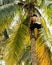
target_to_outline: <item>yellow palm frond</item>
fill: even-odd
[[[49,50],[47,46],[46,47],[46,42],[49,37],[50,33],[48,27],[47,29],[46,23],[44,19],[45,18],[41,18],[41,22],[43,27],[40,31],[40,34],[37,40],[36,41],[36,51],[39,63],[41,64],[39,65],[50,65],[51,61],[50,55],[49,54]],[[44,30],[44,31],[43,32],[43,30]],[[45,39],[45,37],[46,37],[46,38]],[[48,42],[48,44],[49,44],[49,43]]]
[[[36,42],[36,51],[39,63],[41,64],[39,65],[50,65],[50,59],[48,50],[47,46],[46,46],[44,41],[43,40],[42,42],[42,37],[39,37]],[[41,39],[41,42],[38,41],[40,41]]]

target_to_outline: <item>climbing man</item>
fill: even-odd
[[[38,16],[36,14],[32,14],[34,15],[30,17],[30,26],[31,38],[34,37],[35,37],[36,40],[37,38],[39,33],[39,29],[41,29],[42,25],[40,21],[38,20]]]

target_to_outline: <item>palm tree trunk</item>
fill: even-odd
[[[31,53],[32,65],[39,65],[37,60],[37,56],[35,48],[36,41],[35,43],[35,38],[31,38]]]
[[[29,29],[30,36],[31,44],[31,55],[32,65],[39,65],[37,59],[38,61],[37,56],[35,48],[36,50],[35,45],[36,44],[34,36],[32,35],[32,31]],[[30,19],[31,14],[32,16],[32,12],[29,8],[28,15]],[[29,27],[30,29],[30,20],[29,22]]]

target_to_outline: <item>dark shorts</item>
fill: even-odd
[[[34,31],[35,28],[40,29],[42,28],[42,24],[34,23],[35,24],[30,24],[30,30],[33,31]]]

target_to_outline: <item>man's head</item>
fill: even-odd
[[[35,14],[33,14],[30,18],[30,22],[36,22],[38,20],[38,16]]]
[[[34,14],[31,16],[31,20],[36,21],[37,21],[38,17],[36,14]]]
[[[37,17],[37,16],[38,15],[34,14],[31,16],[34,17],[34,16]]]

